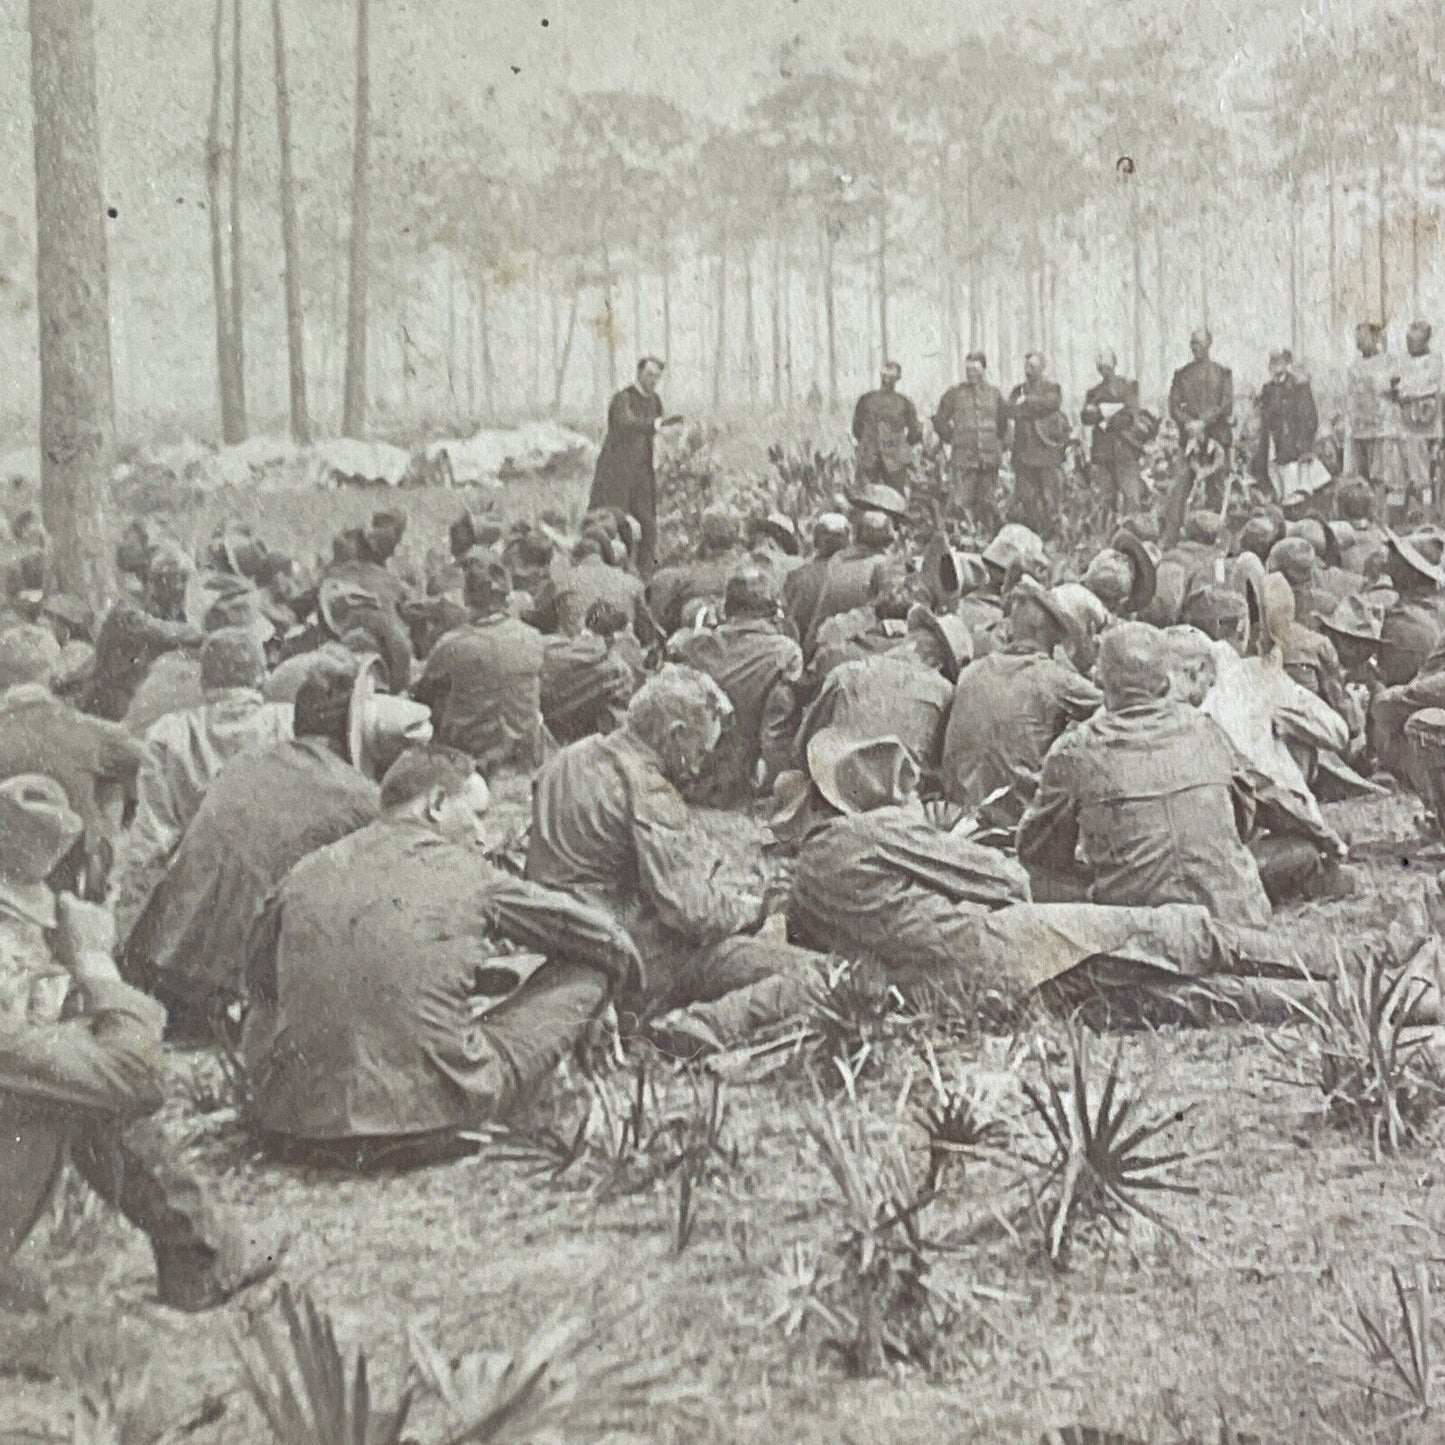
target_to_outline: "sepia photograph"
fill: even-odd
[[[1445,7],[1428,0],[37,0],[0,4],[0,845],[0,1445],[1439,1445],[1445,1436],[1445,524],[1445,310]]]

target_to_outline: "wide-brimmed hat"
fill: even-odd
[[[50,682],[61,656],[62,648],[49,628],[32,623],[19,623],[0,632],[0,691],[19,685]]]
[[[353,684],[348,716],[348,752],[353,765],[367,777],[378,781],[407,746],[431,742],[433,732],[430,709],[426,705],[384,692],[385,666],[380,656],[371,655],[362,659]]]
[[[1324,632],[1356,641],[1377,643],[1381,640],[1385,615],[1396,599],[1398,594],[1380,589],[1364,594],[1353,594],[1341,599],[1329,615],[1320,619],[1319,625]]]
[[[1006,572],[1017,563],[1025,564],[1025,570],[1031,570],[1039,563],[1046,563],[1046,548],[1041,538],[1029,528],[1019,523],[1009,523],[1002,526],[981,552],[981,560]]]
[[[907,801],[913,794],[920,773],[917,764],[907,747],[895,736],[860,739],[840,728],[829,726],[814,734],[807,746],[808,773],[821,796],[841,813],[852,815]]]
[[[902,493],[888,484],[872,483],[847,493],[846,499],[850,506],[861,511],[880,512],[895,520],[905,520],[907,515],[907,502]]]
[[[1148,546],[1131,530],[1120,526],[1110,539],[1110,547],[1127,558],[1133,570],[1133,580],[1125,607],[1128,612],[1136,614],[1146,607],[1153,598],[1157,585],[1157,563]]]
[[[1042,610],[1059,627],[1067,646],[1071,647],[1081,640],[1084,635],[1074,614],[1050,589],[1044,587],[1031,576],[1025,575],[1019,578],[1010,594],[1010,602],[1014,607],[1021,601],[1031,602]]]
[[[1397,556],[1409,567],[1437,587],[1445,586],[1445,574],[1440,564],[1445,552],[1445,536],[1433,531],[1417,533],[1405,538],[1386,528],[1385,537],[1387,548]]]
[[[757,531],[774,539],[788,555],[797,556],[802,550],[797,526],[793,519],[781,511],[774,510],[756,520],[755,526]]]
[[[1109,626],[1113,618],[1101,599],[1090,589],[1078,582],[1063,582],[1048,590],[1048,594],[1059,609],[1072,619],[1072,632],[1084,639],[1091,639]]]
[[[963,619],[951,613],[939,615],[921,603],[912,605],[907,615],[909,630],[923,630],[935,638],[944,649],[948,679],[955,682],[963,667],[973,659],[974,652],[971,634]]]
[[[1286,538],[1302,538],[1309,541],[1321,561],[1327,566],[1338,567],[1342,561],[1339,543],[1330,526],[1316,516],[1306,516],[1286,523]]]
[[[275,635],[276,627],[269,617],[263,596],[246,578],[238,574],[215,571],[205,571],[194,574],[187,583],[183,601],[184,616],[192,626],[204,631],[227,627],[245,627],[262,646]]]
[[[947,603],[986,584],[988,579],[987,570],[979,556],[954,549],[946,532],[940,529],[931,535],[919,559],[919,574],[924,580],[935,603]]]
[[[0,906],[30,922],[49,929],[55,922],[55,901],[46,880],[73,845],[83,830],[82,818],[70,807],[65,791],[55,779],[39,774],[20,774],[0,782]]]

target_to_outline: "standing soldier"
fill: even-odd
[[[1391,379],[1389,394],[1398,407],[1401,433],[1400,452],[1404,485],[1404,497],[1401,521],[1407,517],[1413,500],[1429,498],[1437,515],[1441,512],[1443,499],[1435,495],[1432,479],[1432,468],[1442,435],[1441,410],[1442,370],[1440,356],[1429,349],[1433,330],[1428,322],[1418,320],[1411,323],[1406,332],[1407,355],[1395,369]]]
[[[649,577],[656,562],[657,503],[653,452],[655,436],[661,427],[678,423],[681,417],[664,418],[662,402],[656,390],[666,363],[654,357],[644,357],[638,362],[636,382],[616,394],[609,405],[606,437],[598,456],[588,507],[589,512],[613,506],[635,517],[642,532],[637,556],[639,571]]]
[[[1394,408],[1389,403],[1390,359],[1385,351],[1383,329],[1374,323],[1364,322],[1356,326],[1355,337],[1358,354],[1350,366],[1347,379],[1345,473],[1366,479],[1374,488],[1381,516],[1384,515],[1385,490],[1397,482]]]
[[[1102,494],[1109,519],[1138,510],[1144,502],[1139,470],[1142,453],[1136,439],[1135,423],[1138,415],[1139,397],[1138,382],[1117,375],[1115,353],[1107,346],[1101,349],[1095,361],[1101,380],[1087,391],[1081,415],[1082,424],[1091,428],[1090,464],[1093,481]]]
[[[1058,383],[1045,377],[1045,356],[1033,351],[1024,358],[1025,380],[1014,388],[1007,403],[1014,426],[1011,460],[1014,474],[1014,494],[1009,518],[1026,526],[1046,539],[1056,534],[1060,502],[1060,470],[1069,436],[1069,426],[1061,410],[1062,390]]]
[[[1251,463],[1251,472],[1262,485],[1269,487],[1279,500],[1287,503],[1301,491],[1299,462],[1313,454],[1318,428],[1318,412],[1309,379],[1294,368],[1292,352],[1287,348],[1270,354],[1270,377],[1261,390],[1259,401],[1261,424],[1258,445]]]
[[[999,389],[987,378],[985,353],[972,350],[965,359],[965,380],[944,392],[932,421],[936,434],[949,447],[952,486],[951,513],[965,516],[978,534],[990,538],[1002,523],[996,504],[999,471],[1009,415]]]
[[[921,428],[915,404],[896,389],[903,370],[897,362],[887,360],[882,367],[879,389],[861,395],[855,407],[852,429],[856,444],[856,478],[859,484],[883,483],[906,491],[914,458],[912,448],[922,442]]]
[[[1171,545],[1177,541],[1188,504],[1196,467],[1205,470],[1216,470],[1209,455],[1217,447],[1223,454],[1220,473],[1226,472],[1232,439],[1233,380],[1231,371],[1211,359],[1212,336],[1206,328],[1197,328],[1190,336],[1191,361],[1173,373],[1168,401],[1169,414],[1178,429],[1180,449],[1174,484],[1167,504],[1163,530],[1164,544]]]

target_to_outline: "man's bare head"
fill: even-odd
[[[437,745],[408,747],[386,772],[381,781],[381,806],[388,814],[410,816],[452,841],[469,842],[482,836],[482,818],[490,804],[488,785],[476,771],[472,757],[458,750]]]
[[[711,678],[697,670],[678,665],[667,665],[641,687],[628,704],[626,724],[629,731],[658,755],[665,777],[678,787],[696,778],[721,738],[722,728],[733,712],[727,696]]]

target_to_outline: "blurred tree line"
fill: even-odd
[[[524,412],[596,412],[644,350],[669,359],[668,395],[695,408],[841,406],[895,353],[921,399],[961,374],[964,352],[982,346],[1001,382],[1016,379],[1026,349],[1043,348],[1071,394],[1088,382],[1094,343],[1108,341],[1156,399],[1197,321],[1215,326],[1220,357],[1252,380],[1270,344],[1291,344],[1300,357],[1338,360],[1357,318],[1400,324],[1435,303],[1442,165],[1442,11],[1423,1],[1372,9],[1355,25],[1324,7],[1295,11],[1284,43],[1208,61],[1186,14],[1164,6],[1062,32],[1000,26],[936,53],[863,43],[825,70],[782,52],[727,125],[650,94],[623,90],[557,96],[520,148],[484,105],[430,93],[404,47],[368,54],[366,0],[303,16],[294,0],[216,0],[194,12],[208,27],[212,66],[208,113],[179,115],[174,100],[159,99],[177,156],[206,175],[219,430],[234,441],[248,432],[247,383],[280,352],[254,343],[255,313],[285,314],[286,392],[294,431],[395,427],[407,418],[477,421]],[[291,27],[335,29],[330,85],[289,93],[287,10]],[[133,245],[123,267],[132,276],[176,266]],[[121,372],[134,371],[136,344],[120,338]],[[372,75],[392,104],[373,118]],[[282,242],[279,269],[252,259]]]

